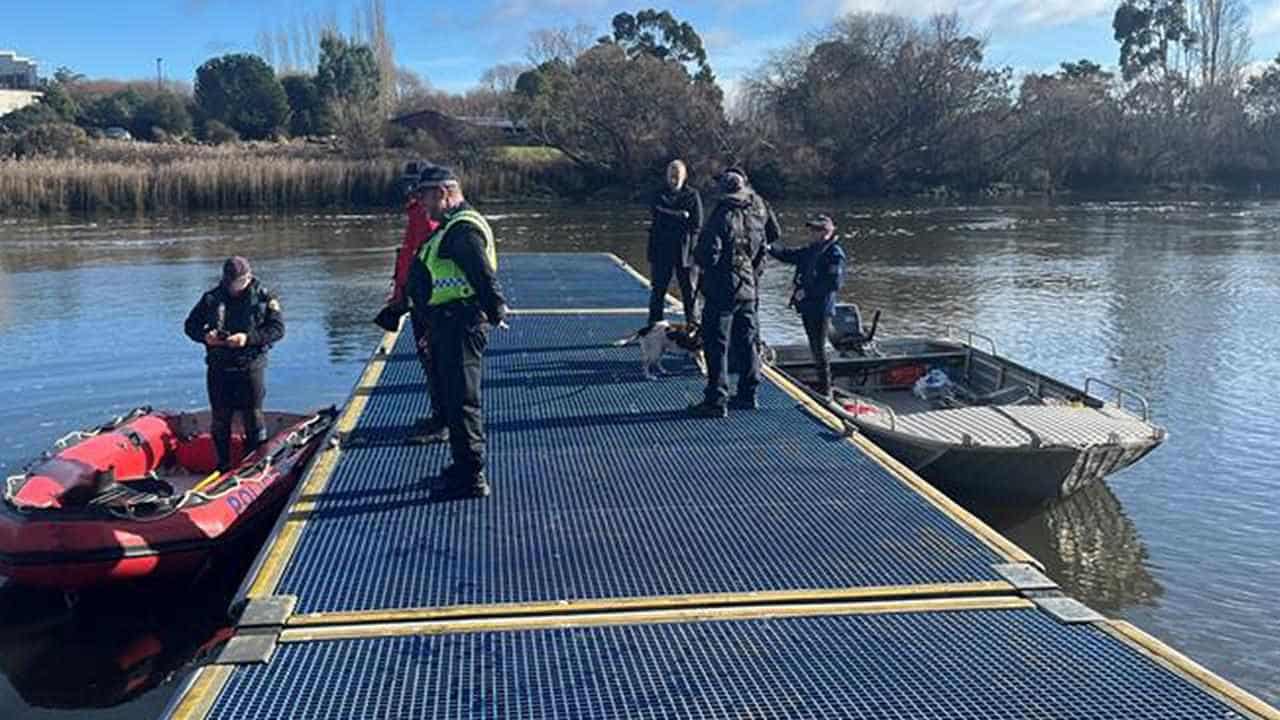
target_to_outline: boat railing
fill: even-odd
[[[1095,377],[1090,376],[1086,378],[1084,389],[1085,395],[1091,395],[1091,389],[1094,384],[1110,390],[1114,392],[1114,405],[1122,409],[1130,410],[1131,405],[1126,403],[1126,398],[1131,403],[1136,403],[1141,411],[1141,416],[1144,422],[1150,421],[1150,404],[1145,397],[1131,390],[1126,389]]]
[[[962,340],[964,344],[970,347],[975,347],[974,342],[975,339],[983,341],[988,345],[990,354],[994,356],[998,355],[994,340],[988,336],[970,329],[957,326],[947,325],[945,331],[947,336],[958,340]]]

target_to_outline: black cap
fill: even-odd
[[[418,189],[417,185],[422,168],[426,167],[429,164],[422,160],[411,160],[406,163],[400,179],[400,186],[403,193],[407,194],[413,192]]]
[[[744,184],[749,184],[749,177],[744,169],[739,165],[731,165],[724,170],[725,174],[732,173],[741,176]]]
[[[229,288],[238,285],[242,287],[247,284],[246,280],[250,277],[252,271],[249,261],[245,258],[241,256],[233,256],[224,261],[222,272],[222,284]]]
[[[422,168],[418,178],[417,188],[431,188],[444,186],[458,183],[458,177],[451,168],[432,164],[429,164]]]
[[[223,280],[229,282],[251,274],[252,270],[249,261],[245,258],[241,256],[233,256],[224,261],[222,273]]]
[[[808,219],[804,224],[810,228],[819,228],[827,231],[831,231],[835,229],[835,223],[829,215],[823,214],[817,214]]]

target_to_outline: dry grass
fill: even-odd
[[[329,146],[303,143],[245,143],[215,147],[188,145],[99,141],[78,157],[67,159],[0,160],[0,211],[51,212],[214,210],[281,210],[322,207],[384,207],[398,199],[401,156],[390,154],[374,159],[348,159]],[[511,198],[537,192],[545,187],[545,169],[526,162],[498,162],[460,163],[458,167],[471,197]]]

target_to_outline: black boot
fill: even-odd
[[[430,500],[434,502],[442,502],[462,499],[487,497],[490,493],[490,487],[484,472],[480,471],[470,476],[453,474],[447,468],[441,475],[441,483],[432,489]]]
[[[723,418],[727,417],[727,410],[725,406],[712,403],[705,401],[688,406],[688,414],[697,418]]]
[[[407,440],[410,444],[430,444],[447,442],[449,438],[449,430],[443,418],[434,415],[421,418],[416,422]]]

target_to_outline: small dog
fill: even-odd
[[[615,346],[621,347],[638,341],[642,352],[641,365],[642,371],[646,379],[655,379],[655,375],[666,375],[667,371],[662,367],[662,358],[668,352],[684,352],[692,355],[699,367],[703,367],[701,338],[698,326],[692,324],[672,323],[663,320],[642,328],[630,336],[614,343]]]

